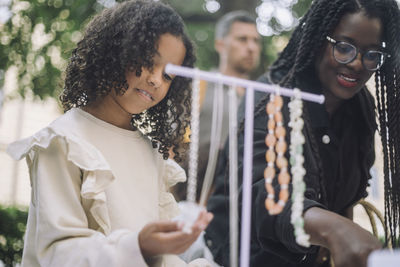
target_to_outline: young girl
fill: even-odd
[[[376,128],[374,100],[365,84],[375,73],[375,80],[380,134],[383,145],[384,164],[386,225],[391,243],[394,247],[399,247],[400,186],[399,166],[400,140],[399,130],[400,76],[400,10],[395,0],[315,0],[293,33],[288,44],[270,70],[261,80],[292,88],[296,87],[307,92],[324,94],[326,101],[323,105],[304,102],[304,116],[305,124],[303,132],[305,139],[304,151],[306,174],[304,178],[306,183],[304,211],[305,230],[310,236],[311,247],[307,248],[297,245],[290,220],[291,202],[287,203],[281,214],[272,217],[265,209],[265,201],[268,195],[265,188],[264,171],[267,165],[265,155],[267,148],[265,141],[268,118],[265,108],[269,96],[258,92],[254,99],[261,99],[256,110],[254,125],[252,238],[251,243],[251,266],[287,267],[292,266],[329,266],[328,250],[336,267],[353,266],[364,267],[371,251],[381,248],[380,242],[368,232],[351,221],[352,206],[365,196],[370,176],[369,171],[375,159],[374,144],[374,135]],[[217,173],[215,191],[208,201],[208,209],[217,216],[206,230],[206,238],[215,260],[222,265],[229,265],[229,233],[226,186],[224,182],[227,153],[227,148]],[[241,131],[239,147],[239,158],[243,152],[243,131]],[[289,120],[289,113],[286,104],[283,110],[286,125]],[[241,158],[238,174],[242,174]],[[279,192],[279,185],[275,185],[275,192]]]
[[[188,80],[166,74],[164,70],[167,63],[188,66],[192,66],[195,59],[192,45],[184,31],[183,21],[171,8],[153,1],[128,1],[103,12],[91,21],[82,40],[72,54],[67,70],[64,90],[60,98],[66,113],[48,126],[31,137],[11,144],[7,150],[16,160],[26,157],[31,177],[32,192],[22,265],[31,266],[181,266],[186,264],[173,254],[180,254],[191,245],[212,219],[212,214],[202,211],[189,234],[181,231],[182,225],[168,220],[178,214],[176,202],[168,191],[169,187],[185,179],[184,171],[172,160],[168,160],[170,147],[174,147],[175,159],[180,160],[180,146],[184,131],[188,124],[189,99],[191,95]],[[204,261],[198,260],[195,266],[205,266]]]

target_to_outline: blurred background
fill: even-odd
[[[15,162],[5,153],[7,145],[11,142],[31,135],[63,113],[57,99],[63,87],[62,79],[64,70],[72,49],[82,36],[81,31],[89,20],[103,8],[111,6],[120,1],[110,0],[32,0],[28,1],[12,0],[0,0],[0,265],[13,266],[13,262],[19,261],[23,243],[21,238],[25,229],[26,213],[30,198],[30,189],[28,172],[25,161]],[[176,9],[186,23],[189,34],[197,46],[197,67],[203,70],[209,70],[218,67],[218,56],[214,49],[214,29],[216,20],[224,14],[232,10],[243,9],[253,13],[257,18],[257,26],[259,33],[263,36],[261,64],[252,77],[255,78],[265,71],[285,45],[292,30],[297,24],[299,19],[310,5],[312,0],[162,0]],[[378,153],[376,167],[372,170],[375,178],[371,182],[369,199],[383,212],[383,204],[382,182],[379,178],[381,170],[379,166],[381,158]],[[368,219],[362,210],[356,213],[357,219],[368,228]]]
[[[33,0],[29,1],[9,0],[0,0],[0,166],[0,203],[7,205],[19,205],[26,206],[29,202],[29,181],[25,164],[12,161],[5,151],[7,144],[15,140],[32,135],[62,113],[57,100],[63,86],[63,72],[71,52],[82,36],[81,31],[89,20],[102,9],[114,5],[116,0]],[[310,5],[311,0],[245,0],[164,0],[175,8],[185,21],[189,35],[196,44],[198,59],[195,66],[206,71],[218,66],[218,56],[214,48],[214,29],[216,20],[224,14],[232,10],[243,9],[249,11],[257,17],[257,27],[263,38],[263,46],[260,66],[253,74],[254,79],[265,71],[285,44],[292,29],[297,25],[298,19]]]

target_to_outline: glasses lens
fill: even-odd
[[[372,51],[368,51],[364,54],[363,59],[364,66],[369,70],[375,70],[379,69],[382,65],[384,61],[384,57],[383,53],[379,51],[375,51],[371,50]]]
[[[337,61],[345,64],[351,62],[356,56],[357,52],[356,47],[348,43],[344,42],[339,42],[335,44],[334,49],[334,56]]]

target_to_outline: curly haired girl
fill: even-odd
[[[212,213],[201,212],[190,233],[183,232],[179,223],[170,221],[179,211],[176,202],[168,191],[169,187],[186,178],[182,169],[169,156],[169,150],[173,150],[175,159],[180,161],[183,133],[189,122],[190,85],[187,79],[168,75],[164,70],[167,63],[192,67],[195,59],[192,44],[185,33],[183,22],[173,9],[161,3],[150,1],[127,1],[104,11],[90,22],[82,39],[72,53],[66,73],[65,86],[60,98],[66,113],[31,137],[11,144],[7,150],[16,160],[26,157],[31,176],[32,194],[22,265],[27,266],[138,266],[156,265],[177,266],[187,265],[174,255],[181,253],[193,243],[212,218]],[[197,260],[197,266],[203,265],[202,260]]]

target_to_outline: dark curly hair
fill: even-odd
[[[128,86],[125,76],[126,70],[133,71],[137,76],[141,75],[142,68],[153,69],[153,58],[157,51],[157,44],[161,35],[168,33],[181,39],[186,49],[186,54],[182,65],[192,67],[195,61],[194,48],[185,31],[184,24],[180,16],[170,7],[160,2],[138,0],[124,2],[104,11],[98,15],[88,24],[83,38],[73,51],[66,71],[65,86],[60,98],[65,112],[74,107],[82,107],[104,97],[114,90],[119,94],[123,94],[127,90]],[[139,129],[147,135],[166,160],[169,156],[169,149],[173,148],[174,157],[177,161],[181,160],[183,137],[190,120],[190,104],[191,92],[189,79],[176,76],[172,82],[166,97],[155,106],[139,114],[133,115],[131,123],[135,130]]]
[[[379,128],[384,154],[385,220],[386,228],[389,232],[386,238],[391,241],[393,247],[399,247],[400,191],[400,68],[399,60],[400,54],[400,10],[395,0],[315,0],[307,12],[300,21],[298,26],[294,31],[288,44],[270,68],[269,78],[272,82],[288,88],[301,87],[300,82],[306,81],[311,84],[318,84],[315,72],[314,63],[319,53],[326,43],[326,36],[333,32],[342,17],[346,14],[362,11],[368,16],[380,19],[383,31],[382,40],[385,44],[385,51],[391,55],[386,60],[382,68],[375,72],[377,105]],[[256,115],[264,111],[265,104],[268,100],[267,96],[256,106]],[[307,132],[311,133],[308,116],[305,109],[305,125]],[[318,154],[318,150],[315,138],[311,138],[314,152]],[[374,113],[372,113],[372,121],[370,127],[374,127]],[[322,175],[322,166],[318,167]]]

